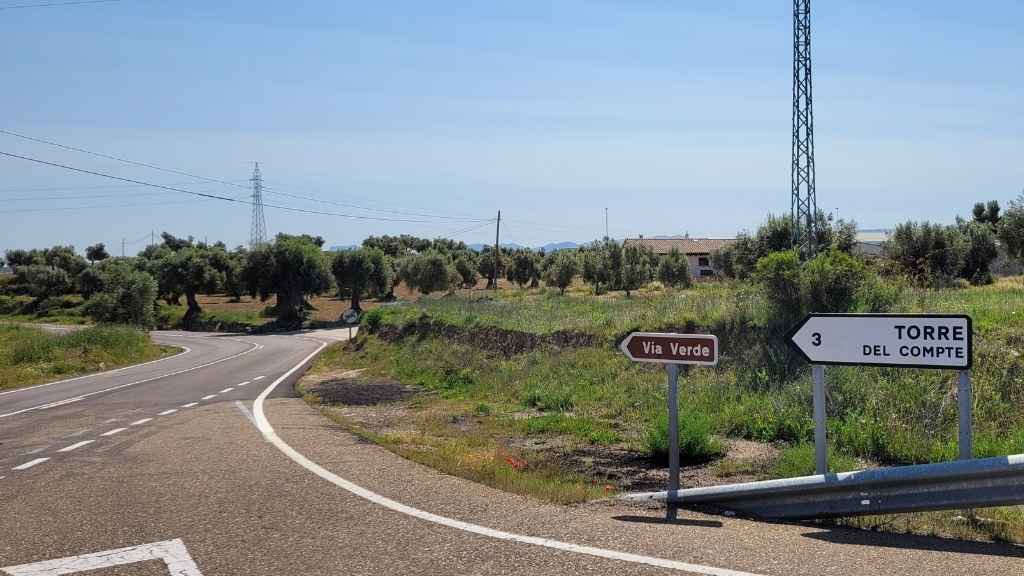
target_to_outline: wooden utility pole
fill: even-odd
[[[493,257],[493,261],[491,283],[492,288],[496,290],[497,286],[498,273],[500,262],[500,256],[499,237],[500,231],[501,211],[498,209],[496,225],[496,232]]]

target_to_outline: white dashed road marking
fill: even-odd
[[[86,440],[71,445],[57,451],[60,453],[70,452],[94,442],[94,440]]]
[[[181,408],[190,408],[195,406],[199,403],[196,402],[192,402],[181,406]]]
[[[241,387],[246,386],[251,381],[245,381],[236,385],[236,386]]]
[[[152,418],[145,418],[141,419],[131,423],[130,426],[137,426],[143,424],[152,420]]]
[[[216,394],[211,394],[201,398],[201,400],[208,400],[213,398],[217,396]]]
[[[261,375],[253,378],[253,381],[257,381],[262,379],[266,377]]]
[[[177,412],[177,409],[169,409],[159,413],[158,416],[165,416],[170,415]]]
[[[23,471],[50,460],[47,456],[42,458],[38,458],[12,468],[12,470],[17,471]]]
[[[100,435],[100,436],[105,437],[115,435],[127,429],[122,427],[123,428],[116,428],[101,434]]]
[[[224,389],[219,392],[221,394],[227,393],[233,390],[235,388],[231,387],[229,387]]]
[[[30,455],[32,455],[37,454],[44,451],[48,447],[41,447],[29,451],[25,454]]]

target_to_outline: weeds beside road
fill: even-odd
[[[561,297],[554,289],[483,293],[475,291],[381,308],[365,315],[365,330],[355,343],[331,347],[312,370],[322,381],[310,391],[329,413],[398,453],[448,472],[509,489],[506,476],[537,475],[556,479],[557,491],[526,483],[510,489],[562,502],[594,498],[612,491],[661,487],[665,402],[663,369],[629,362],[612,345],[632,330],[689,330],[719,334],[724,355],[719,367],[692,369],[680,381],[684,481],[688,486],[813,474],[811,387],[808,371],[797,362],[791,372],[781,338],[768,332],[766,310],[756,293],[733,283],[708,283],[681,292],[650,289],[629,299],[617,295],[593,296],[578,287]],[[834,470],[948,460],[957,455],[955,373],[905,369],[836,367],[828,369],[828,428]],[[895,309],[908,312],[960,312],[974,316],[976,336],[974,373],[976,457],[1024,452],[1024,362],[1019,355],[1024,342],[1024,284],[1016,277],[988,287],[941,290],[905,289]],[[1024,541],[1024,515],[1019,507],[983,511],[992,523],[965,527],[949,513],[855,520],[858,526]],[[346,386],[383,384],[416,390],[413,395],[380,402],[377,409],[350,406],[333,395]],[[535,338],[568,329],[594,338]],[[501,468],[501,474],[478,471],[480,466]],[[337,373],[355,369],[362,372],[339,379]],[[501,353],[505,344],[516,353]]]
[[[98,326],[85,328],[65,334],[55,334],[32,327],[16,325],[0,324],[0,391],[62,379],[148,361],[176,353],[178,349],[153,343],[147,334],[125,327]]]

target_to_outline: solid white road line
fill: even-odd
[[[211,394],[201,398],[201,400],[208,400],[213,398],[217,396],[216,394]]]
[[[266,377],[262,375],[260,376],[255,377],[251,380],[256,381],[260,380]]]
[[[342,478],[310,460],[282,440],[271,425],[264,412],[264,401],[275,388],[317,355],[327,344],[322,342],[319,347],[262,391],[255,401],[253,411],[257,426],[265,439],[302,467],[325,480],[359,497],[397,512],[451,528],[493,538],[608,559],[622,561],[711,576],[759,576],[750,573],[635,554],[575,544],[547,538],[521,535],[449,518],[421,510],[387,498]]]
[[[130,426],[136,426],[144,424],[152,420],[154,418],[145,418],[141,419],[131,423]]]
[[[220,391],[219,394],[222,394],[227,393],[233,390],[234,389],[233,387],[229,387]]]
[[[3,418],[16,415],[35,410],[44,409],[75,401],[78,401],[99,394],[116,390],[135,385],[149,382],[189,372],[224,362],[250,353],[258,349],[258,345],[253,343],[243,342],[251,345],[251,348],[243,352],[201,365],[172,372],[162,375],[119,385],[85,394],[75,398],[28,408],[5,414],[0,414],[0,418]]]
[[[50,460],[47,456],[42,458],[38,458],[12,468],[12,470],[17,471],[23,471]]]
[[[85,440],[71,445],[57,451],[60,453],[70,452],[94,442],[94,440]]]
[[[196,402],[191,402],[181,406],[181,408],[190,408],[195,406],[199,404]]]
[[[107,375],[129,369],[157,363],[172,359],[192,352],[190,348],[185,346],[181,346],[183,351],[175,355],[143,363],[127,366],[112,370],[96,373],[89,374],[69,379],[62,380],[31,386],[4,392],[0,392],[0,396],[12,394],[34,389],[62,384],[92,377]]]
[[[105,437],[115,435],[127,429],[122,427],[123,428],[116,428],[101,434],[100,435],[101,437]]]
[[[169,409],[159,413],[158,416],[165,416],[173,414],[177,412],[177,409]]]
[[[241,387],[246,386],[251,381],[245,381],[236,385],[236,386]]]

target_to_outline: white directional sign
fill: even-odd
[[[972,326],[970,317],[965,315],[901,315],[879,314],[811,314],[789,332],[788,340],[812,364],[868,365],[902,367],[960,369],[969,369],[972,364]]]
[[[164,561],[170,576],[203,576],[180,539],[175,539],[112,550],[0,568],[0,574],[12,576],[59,576],[156,560]]]

